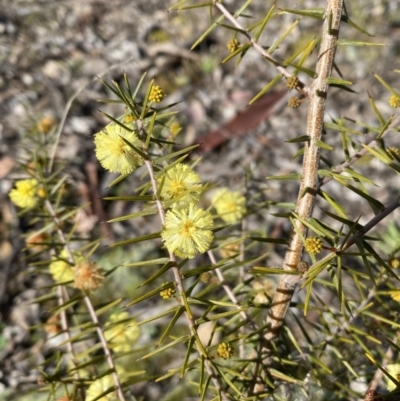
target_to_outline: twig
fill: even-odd
[[[293,76],[288,70],[256,41],[250,34],[234,17],[225,7],[222,3],[217,0],[213,0],[214,6],[216,6],[225,17],[244,35],[255,49],[263,56],[272,62],[272,63],[281,74],[286,78]],[[305,96],[308,96],[310,88],[300,81],[296,89]]]
[[[362,156],[368,153],[368,149],[364,148],[354,154],[348,161],[341,164],[337,166],[333,169],[333,172],[339,174],[359,160]],[[392,130],[400,124],[400,117],[393,120],[381,137],[382,137]],[[334,178],[331,176],[326,176],[320,180],[319,186],[325,185]],[[369,148],[374,148],[379,145],[381,145],[379,141],[374,140],[367,144]]]
[[[220,268],[216,268],[215,271],[222,287],[232,303],[234,303],[237,308],[240,309],[241,307],[235,295],[229,286],[226,284],[224,276],[222,271]],[[250,315],[248,315],[245,311],[241,311],[240,314],[245,321],[249,323],[250,327],[254,330],[258,329],[256,324]],[[217,262],[214,253],[210,250],[207,253],[209,257],[212,264],[216,266]]]
[[[302,180],[296,207],[296,213],[302,219],[306,220],[311,216],[313,209],[318,186],[318,170],[320,151],[316,143],[321,137],[323,126],[323,119],[328,88],[327,79],[331,73],[336,47],[339,32],[343,0],[328,0],[326,6],[320,48],[317,65],[317,77],[312,86],[309,96],[310,101],[308,110],[307,133],[310,139],[305,145]],[[267,327],[265,333],[265,339],[269,342],[275,338],[281,327],[298,281],[298,276],[284,273],[280,278],[267,319]],[[299,220],[295,220],[296,230],[292,229],[289,241],[289,245],[283,263],[283,270],[295,270],[300,262],[303,250],[302,236],[306,236],[307,228]],[[272,348],[268,347],[266,366],[268,366]]]
[[[184,313],[191,333],[195,338],[199,353],[201,358],[203,356],[207,372],[211,378],[218,392],[222,397],[224,401],[229,401],[230,397],[226,392],[223,387],[218,376],[213,367],[205,349],[199,340],[197,335],[195,323],[188,305],[184,302],[183,298],[185,293],[184,287],[175,256],[172,252],[169,251],[169,259],[172,264],[172,268],[175,284],[180,294],[179,303],[186,306]],[[154,172],[153,166],[150,160],[145,160],[144,163],[149,174],[153,192],[155,196],[158,212],[162,225],[164,225],[165,217],[165,211],[161,201],[157,196],[157,183]],[[141,120],[136,120],[136,124],[140,133],[144,135],[145,131]]]
[[[90,299],[86,293],[84,293],[84,301],[94,324],[105,354],[107,362],[109,366],[112,370],[112,374],[117,392],[120,401],[126,401],[125,396],[123,392],[121,383],[118,375],[116,371],[116,367],[112,356],[99,321],[92,303]],[[71,264],[75,264],[74,261],[74,257],[63,232],[60,228],[60,222],[50,202],[47,199],[45,202],[45,206],[47,210],[53,219],[57,226],[57,232],[60,239],[66,251],[68,256],[68,260]],[[72,344],[70,340],[66,344]]]

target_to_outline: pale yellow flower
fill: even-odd
[[[117,322],[128,319],[131,316],[126,312],[122,311],[113,313],[109,318],[105,326],[105,337],[110,347],[116,352],[127,352],[131,350],[136,343],[140,335],[140,330],[133,320],[131,320],[128,322],[117,323]]]
[[[200,176],[192,170],[189,166],[182,164],[177,164],[166,172],[165,176],[163,176],[158,180],[159,186],[163,179],[164,181],[161,192],[161,197],[164,202],[175,201],[172,204],[168,203],[168,207],[178,208],[187,207],[190,203],[194,203],[198,202],[202,189]]]
[[[9,195],[12,202],[19,207],[24,208],[32,208],[37,205],[39,200],[38,193],[38,187],[39,183],[36,179],[32,178],[33,179],[27,179],[16,182],[16,188],[11,190]]]
[[[212,200],[212,203],[216,210],[218,214],[225,222],[230,223],[235,223],[243,217],[246,212],[246,198],[239,193],[235,191],[231,191],[226,188],[222,188],[215,193]]]
[[[74,270],[72,266],[64,260],[68,260],[68,254],[64,249],[59,256],[61,258],[50,263],[49,269],[51,274],[53,278],[56,283],[63,283],[69,281],[73,281],[75,276]]]
[[[400,302],[400,289],[396,290],[390,291],[390,296],[391,294],[392,299],[398,302]]]
[[[86,392],[85,401],[91,401],[95,399],[99,401],[118,401],[116,390],[112,391],[105,395],[99,398],[97,398],[102,393],[115,386],[115,383],[111,374],[103,377],[93,382],[89,387]]]
[[[397,381],[400,381],[400,363],[395,363],[397,364],[391,364],[387,365],[386,369],[390,375],[394,377]],[[392,391],[396,389],[396,384],[390,379],[386,376],[385,377],[386,385],[388,391]]]
[[[197,253],[204,253],[209,249],[213,240],[213,221],[211,213],[191,203],[188,208],[178,209],[172,209],[167,212],[165,217],[164,228],[161,235],[167,249],[178,256],[184,258],[194,258]]]
[[[106,126],[104,130],[96,134],[94,140],[96,147],[96,156],[103,168],[112,172],[124,174],[128,174],[135,170],[138,167],[143,164],[143,160],[140,155],[135,152],[122,138],[126,139],[132,145],[140,149],[142,144],[134,132],[131,132],[114,123]]]

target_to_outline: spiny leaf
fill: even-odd
[[[153,239],[160,238],[161,236],[161,232],[157,232],[157,233],[148,234],[143,236],[138,237],[129,239],[114,243],[109,245],[109,247],[114,247],[141,242]]]
[[[324,9],[322,8],[312,8],[299,10],[282,8],[280,11],[280,14],[292,14],[299,15],[307,17],[311,17],[316,19],[321,20],[323,19]]]
[[[272,55],[273,53],[278,47],[286,38],[291,32],[298,24],[300,20],[301,19],[297,19],[286,31],[283,35],[282,35],[269,47],[268,52],[268,53]]]
[[[247,272],[251,274],[274,274],[295,275],[299,275],[300,273],[296,270],[285,270],[281,268],[272,268],[260,266],[254,266],[254,267],[248,270]]]
[[[306,135],[302,135],[288,140],[285,142],[290,143],[306,142],[310,141],[310,136]]]
[[[140,360],[143,360],[155,355],[159,354],[164,351],[179,344],[184,343],[190,340],[190,336],[189,335],[185,335],[176,339],[170,343],[165,345],[165,346],[157,348],[157,349],[147,354],[140,358]]]
[[[106,222],[108,223],[112,223],[134,219],[140,217],[152,215],[157,214],[157,209],[147,209],[131,214],[115,218],[108,221]]]
[[[268,180],[284,181],[289,180],[299,180],[301,177],[302,176],[298,173],[293,173],[284,175],[276,176],[269,176],[265,178]]]
[[[366,42],[356,41],[348,39],[338,39],[337,44],[339,46],[387,46],[387,44],[378,43],[370,42]]]
[[[284,76],[281,74],[279,74],[273,78],[255,97],[249,102],[249,105],[255,102],[268,91],[274,87],[282,78]]]
[[[266,25],[271,18],[273,14],[273,12],[275,8],[275,3],[272,5],[264,19],[263,19],[259,28],[254,37],[254,39],[257,43]]]
[[[225,17],[222,14],[203,34],[198,38],[192,46],[190,50],[192,50],[196,48],[214,29],[223,21]]]
[[[179,307],[176,311],[173,317],[170,321],[164,332],[161,336],[157,343],[157,347],[161,344],[175,326],[176,323],[179,318],[181,317],[185,310],[184,307]]]

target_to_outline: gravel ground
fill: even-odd
[[[52,117],[56,123],[53,136],[61,129],[57,158],[63,161],[78,191],[78,206],[91,199],[90,192],[97,183],[100,197],[110,193],[105,189],[113,177],[101,170],[94,156],[93,134],[103,128],[107,121],[98,109],[115,116],[122,112],[120,107],[110,104],[98,104],[97,99],[111,97],[98,78],[120,82],[125,71],[133,84],[146,72],[168,95],[164,103],[179,102],[179,120],[184,129],[179,141],[186,145],[204,141],[203,136],[226,123],[240,111],[245,128],[248,121],[246,105],[277,73],[255,50],[251,50],[236,68],[233,61],[221,65],[220,61],[228,55],[226,43],[234,34],[218,28],[192,52],[189,47],[209,25],[207,10],[167,13],[166,8],[174,3],[154,0],[108,1],[83,1],[0,0],[0,281],[1,311],[0,362],[0,397],[19,397],[19,391],[36,388],[39,375],[34,367],[42,362],[47,352],[45,334],[37,331],[34,339],[29,328],[42,322],[45,316],[39,305],[30,301],[38,296],[37,288],[47,283],[46,279],[26,275],[27,263],[21,252],[21,234],[27,229],[7,197],[15,179],[22,177],[17,163],[26,160],[29,135],[43,117]],[[292,159],[301,145],[284,143],[290,139],[305,134],[306,104],[296,110],[286,107],[283,99],[269,117],[254,127],[233,135],[220,147],[194,153],[203,158],[196,169],[204,180],[242,190],[246,181],[246,169],[251,170],[253,179],[248,183],[247,194],[250,199],[261,191],[262,200],[296,202],[298,187],[296,182],[266,181],[264,177],[301,172],[301,158]],[[387,116],[393,113],[387,102],[389,94],[372,74],[378,74],[400,91],[398,76],[392,69],[400,70],[400,6],[397,0],[373,0],[367,7],[363,0],[348,3],[350,16],[375,36],[363,36],[346,24],[341,33],[342,37],[388,44],[383,47],[339,47],[336,64],[344,78],[355,83],[353,94],[335,89],[330,92],[326,116],[326,122],[342,117],[372,125],[378,124],[369,104],[368,94],[374,99],[382,114]],[[108,229],[95,223],[134,211],[130,205],[119,202],[99,209],[91,208],[83,215],[81,232],[94,236],[104,235],[109,241],[124,237],[128,229],[140,235],[146,231],[144,227],[120,223]],[[380,163],[359,162],[359,171],[373,180],[376,186],[367,189],[384,204],[399,190],[398,176],[384,169]],[[279,60],[318,34],[319,21],[304,18],[275,53]],[[328,189],[348,207],[352,219],[361,216],[361,224],[373,216],[372,210],[358,197],[331,182]],[[248,228],[265,232],[287,232],[290,227],[270,215],[283,209],[272,206],[249,218]],[[268,46],[296,20],[295,16],[287,14],[271,21],[259,42]],[[265,15],[271,2],[254,0],[248,13]],[[324,140],[334,147],[342,143],[337,132],[327,130]],[[332,151],[326,157],[333,166],[344,161],[342,152]],[[398,133],[386,136],[386,146],[399,146]],[[276,104],[286,90],[283,82],[275,87]],[[355,142],[368,143],[373,136],[363,131],[364,135],[354,137]],[[320,217],[325,204],[319,200],[314,217]],[[164,390],[160,387],[147,397],[157,399]],[[223,3],[232,11],[239,2],[232,0]],[[280,8],[293,6],[291,1],[281,1],[276,5]],[[282,253],[278,248],[272,258],[278,264]],[[304,1],[300,6],[305,8],[316,2]],[[310,78],[300,73],[300,78],[309,84]],[[392,216],[396,222],[400,217],[397,211]]]

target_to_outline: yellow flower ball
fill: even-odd
[[[228,51],[232,53],[238,49],[241,45],[239,41],[235,38],[228,41],[227,46]]]
[[[150,90],[149,100],[156,103],[160,103],[163,99],[164,97],[164,93],[160,86],[156,85],[153,85],[151,91]]]
[[[316,237],[310,237],[306,239],[305,244],[305,250],[310,254],[314,254],[312,255],[319,254],[322,248],[323,243],[321,239]]]
[[[287,77],[286,84],[287,88],[291,90],[295,89],[299,84],[299,78],[298,80],[297,76],[292,76],[288,78]]]
[[[15,184],[16,188],[11,190],[9,196],[12,202],[17,206],[23,208],[32,208],[36,206],[39,200],[38,194],[39,186],[38,188],[39,183],[36,179],[32,178],[33,179],[27,179],[19,181]]]
[[[399,108],[400,106],[400,96],[393,94],[389,99],[389,105],[394,108]]]
[[[75,275],[73,267],[68,263],[64,260],[68,260],[68,253],[64,250],[59,255],[60,259],[54,261],[50,264],[49,269],[51,274],[53,278],[56,283],[62,283],[72,281],[74,280]]]
[[[118,401],[117,393],[115,390],[111,391],[107,394],[97,399],[98,396],[111,388],[113,388],[115,385],[112,374],[103,377],[93,382],[89,387],[86,392],[85,401],[91,401],[96,399],[98,401]]]
[[[226,342],[223,342],[218,345],[217,352],[218,356],[224,359],[230,359],[233,354],[234,349],[230,343]]]
[[[191,203],[195,203],[199,200],[202,188],[200,176],[192,170],[189,166],[179,163],[167,171],[158,181],[159,186],[163,182],[161,193],[161,199],[165,202],[167,207],[179,208],[186,207]],[[168,201],[173,201],[172,203]]]
[[[110,347],[116,352],[126,352],[130,351],[137,342],[140,335],[140,330],[133,319],[119,323],[117,322],[129,319],[130,316],[128,312],[120,311],[112,314],[109,318],[105,326],[105,337]]]
[[[134,132],[129,131],[116,124],[109,124],[104,130],[96,134],[94,140],[96,148],[96,156],[103,168],[111,172],[123,174],[129,174],[144,163],[141,156],[134,151],[122,138],[126,139],[130,143],[137,148],[141,148],[142,144]]]
[[[394,290],[390,292],[390,297],[391,295],[392,299],[398,302],[400,302],[400,289],[398,290]]]
[[[168,299],[172,298],[176,291],[174,287],[172,287],[165,289],[160,292],[160,296],[164,299]],[[166,282],[165,284],[167,284]]]
[[[163,241],[168,250],[180,257],[185,258],[194,258],[196,254],[206,252],[210,247],[213,240],[213,221],[211,213],[191,203],[187,208],[169,210],[166,214],[163,230],[161,234]]]
[[[397,381],[400,381],[400,366],[399,362],[394,364],[388,364],[386,368],[390,375],[394,377]],[[388,391],[392,391],[396,389],[396,384],[390,379],[386,376],[385,377],[386,385]]]
[[[235,191],[231,191],[226,188],[222,188],[215,193],[212,200],[212,204],[216,210],[219,217],[221,217],[225,222],[230,223],[236,223],[243,217],[246,212],[246,198],[239,193]]]

